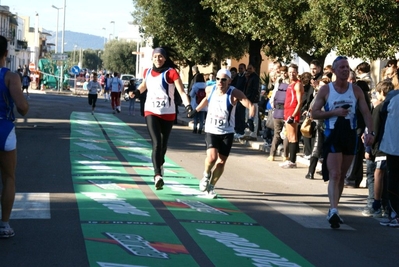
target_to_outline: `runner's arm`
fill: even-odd
[[[174,81],[175,86],[179,93],[182,99],[184,106],[186,106],[190,105],[190,101],[188,96],[185,92],[184,90],[184,86],[181,79],[179,78]]]
[[[22,85],[19,77],[18,74],[13,73],[10,71],[8,71],[5,76],[5,80],[6,84],[9,89],[12,98],[16,106],[18,113],[22,115],[22,116],[26,115],[29,109],[29,105],[25,98],[21,89]]]

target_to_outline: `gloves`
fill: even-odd
[[[254,132],[254,124],[253,119],[248,119],[247,122],[247,126],[251,132]]]
[[[190,104],[185,107],[185,108],[188,114],[189,113],[193,110],[193,109],[191,105]]]
[[[134,94],[136,98],[140,96],[141,92],[140,94],[140,90],[136,89],[133,93]]]
[[[192,108],[192,106],[190,105],[188,105],[185,107],[187,112],[187,117],[189,118],[193,118],[197,112],[197,110]]]

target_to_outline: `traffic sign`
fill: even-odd
[[[77,66],[73,66],[71,69],[71,72],[76,75],[79,75],[80,71],[80,70],[79,66],[75,65]]]
[[[64,61],[68,58],[68,55],[66,54],[53,54],[52,57],[53,60]]]

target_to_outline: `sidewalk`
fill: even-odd
[[[39,89],[35,89],[29,88],[29,93],[32,94],[52,94],[69,95],[74,95],[74,93],[73,89],[71,90],[66,90],[58,91],[58,90],[54,88],[50,89],[45,89],[43,90]]]

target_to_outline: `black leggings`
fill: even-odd
[[[89,105],[93,107],[94,109],[96,106],[97,96],[98,98],[97,94],[88,94],[88,101]]]
[[[154,175],[161,175],[161,167],[165,161],[165,156],[167,149],[168,139],[174,123],[174,121],[167,121],[155,116],[150,115],[145,117],[146,118],[147,128],[151,138],[152,142],[152,161],[154,169]]]
[[[398,217],[399,211],[399,174],[398,176],[399,170],[399,156],[387,155],[387,160],[388,182],[388,188],[389,200],[391,208],[396,212],[396,213]]]

